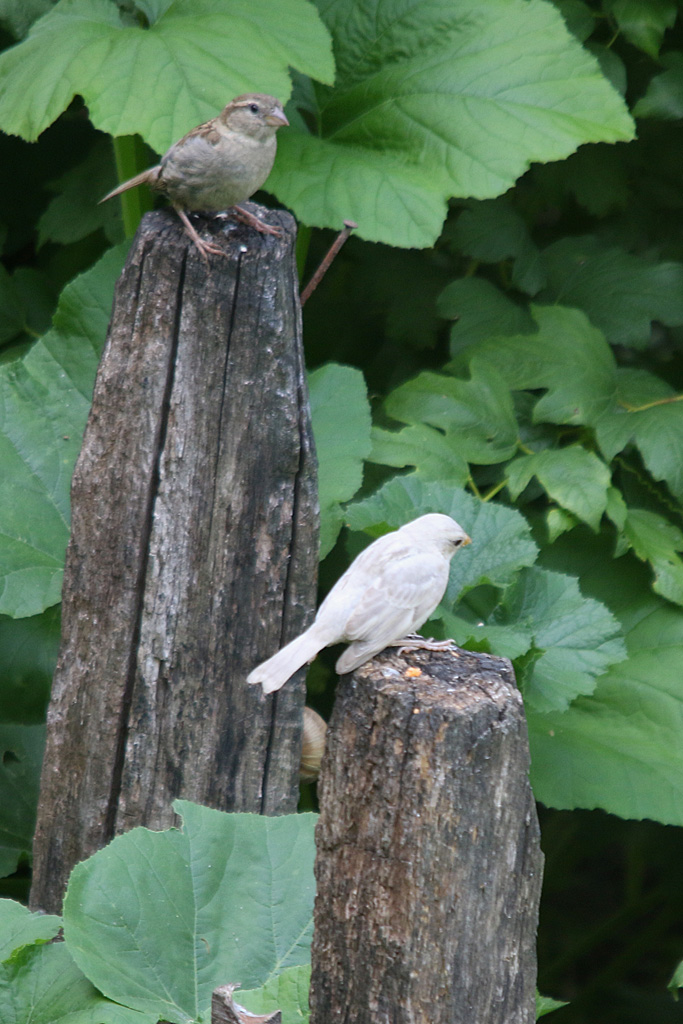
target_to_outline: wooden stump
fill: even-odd
[[[535,941],[542,872],[538,822],[527,775],[529,761],[526,722],[509,661],[480,654],[415,652],[404,659],[385,653],[342,680],[329,726],[319,789],[321,815],[317,828],[316,895],[311,994],[311,1024],[532,1024],[535,1018]]]
[[[107,343],[96,381],[93,405],[72,485],[72,526],[63,593],[62,643],[53,689],[34,849],[33,906],[57,913],[71,868],[122,831],[141,823],[157,830],[175,823],[170,801],[181,796],[219,809],[279,813],[296,810],[304,679],[267,701],[245,682],[249,669],[308,624],[315,606],[318,525],[315,463],[302,354],[300,309],[293,251],[294,218],[257,207],[259,214],[283,230],[279,239],[233,223],[211,222],[227,257],[212,257],[209,271],[170,210],[145,216],[117,287]]]

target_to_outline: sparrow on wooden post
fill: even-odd
[[[319,608],[315,621],[306,631],[252,671],[246,681],[250,684],[261,683],[265,694],[282,687],[297,670],[310,661],[325,647],[344,641],[350,645],[336,662],[336,673],[343,674],[352,671],[387,647],[398,646],[404,649],[441,649],[452,641],[437,642],[410,635],[428,619],[442,598],[448,582],[450,559],[459,548],[472,542],[465,531],[449,516],[437,513],[424,515],[373,542],[354,561],[337,582]]]
[[[276,152],[276,130],[289,124],[280,101],[272,96],[257,93],[238,96],[229,103],[219,115],[193,129],[169,148],[158,164],[121,184],[100,201],[103,202],[137,185],[145,184],[167,196],[181,219],[186,231],[206,261],[209,253],[221,255],[223,251],[216,245],[201,239],[187,215],[187,211],[216,213],[233,207],[237,218],[263,233],[278,235],[280,230],[268,225],[238,205],[246,200],[264,184],[272,168]]]

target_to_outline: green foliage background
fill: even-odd
[[[45,709],[58,641],[61,573],[69,526],[69,481],[83,431],[115,282],[131,234],[150,197],[127,193],[121,207],[96,205],[102,194],[241,91],[269,91],[290,102],[266,199],[288,206],[300,220],[299,261],[308,277],[344,218],[360,226],[305,309],[304,326],[320,472],[323,592],[367,540],[428,510],[452,513],[475,539],[454,561],[449,588],[430,630],[513,659],[529,719],[533,785],[541,807],[547,873],[539,944],[542,990],[572,1001],[562,1012],[566,1021],[681,1021],[683,1012],[664,989],[683,952],[680,826],[683,822],[683,362],[683,34],[676,0],[424,0],[415,6],[388,0],[185,0],[0,0],[0,480],[0,865],[7,895],[25,894]],[[322,657],[309,674],[310,700],[325,712],[333,697],[332,661]]]

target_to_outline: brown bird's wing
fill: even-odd
[[[192,129],[170,148],[164,158],[176,147],[181,147],[189,140],[196,137],[202,137],[208,142],[213,145],[217,145],[220,140],[221,136],[217,127],[218,119],[213,118],[208,121],[201,124]]]

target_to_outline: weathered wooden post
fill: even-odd
[[[62,645],[53,689],[34,848],[33,907],[58,912],[71,868],[122,831],[140,823],[158,829],[174,823],[171,801],[178,796],[219,808],[276,814],[297,808],[303,680],[267,701],[244,681],[251,666],[307,625],[315,603],[317,560],[316,473],[303,364],[298,286],[293,255],[294,221],[289,214],[258,209],[258,214],[282,229],[281,237],[266,236],[230,221],[218,228],[226,259],[212,258],[210,272],[170,211],[145,216],[117,287],[108,339],[95,386],[94,401],[72,486],[72,524],[63,595]]]
[[[535,807],[527,776],[529,758],[525,717],[509,661],[464,651],[457,654],[417,652],[401,658],[387,652],[341,681],[328,732],[319,788],[321,815],[317,828],[317,889],[312,957],[311,1024],[532,1024],[535,1018],[535,942],[543,862]]]

